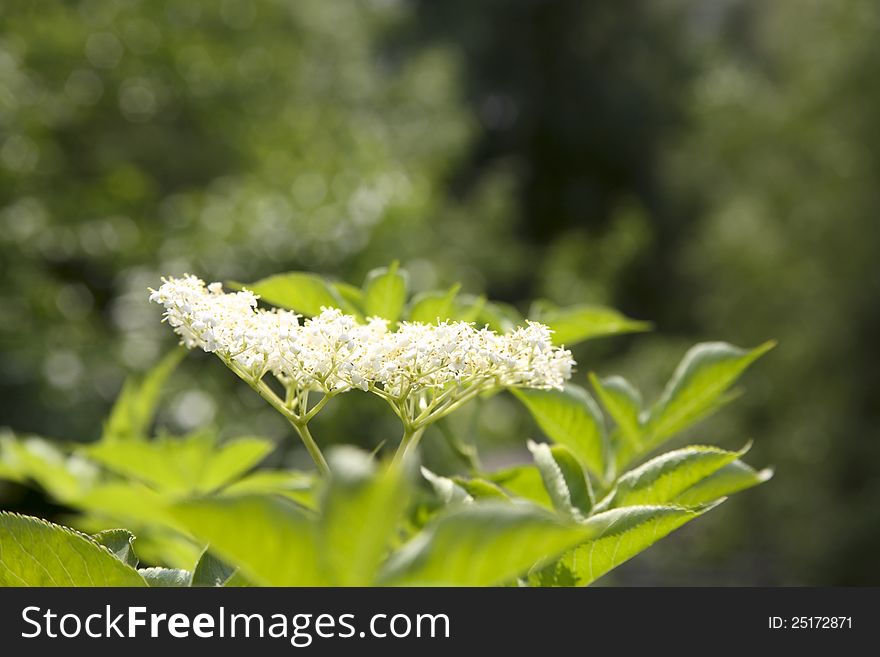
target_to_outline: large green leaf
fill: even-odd
[[[530,465],[519,465],[496,471],[487,475],[488,480],[499,485],[514,495],[548,509],[553,509],[553,503],[544,485],[542,476],[537,467]]]
[[[288,493],[311,490],[316,484],[318,479],[314,471],[284,470],[275,470],[259,469],[232,483],[223,489],[226,492],[234,494],[253,493]]]
[[[644,550],[673,531],[711,508],[707,506],[693,509],[664,505],[660,506],[633,506],[610,510],[590,517],[584,524],[591,529],[596,537],[578,546],[560,561],[569,572],[575,584],[587,585]]]
[[[118,559],[112,552],[89,537],[76,531],[35,518],[0,511],[0,586],[146,586],[146,582],[135,570]]]
[[[358,315],[356,308],[339,293],[330,282],[315,274],[304,272],[288,272],[271,276],[249,284],[244,284],[232,281],[226,284],[231,288],[236,289],[246,288],[258,295],[267,303],[292,310],[307,316],[319,315],[322,307],[334,307]]]
[[[272,443],[264,439],[254,438],[239,438],[217,445],[216,436],[211,433],[202,432],[179,438],[163,436],[150,441],[141,440],[123,441],[101,441],[85,449],[88,455],[115,472],[137,479],[153,486],[161,492],[176,493],[211,491],[233,480],[260,462],[272,450]]]
[[[283,495],[310,509],[317,509],[316,492],[318,476],[314,471],[310,472],[287,470],[272,470],[260,469],[246,475],[223,488],[222,493],[236,495],[255,493]]]
[[[622,438],[635,450],[641,443],[643,430],[640,417],[642,402],[640,393],[628,382],[623,377],[614,376],[603,379],[599,379],[595,374],[591,373],[590,380],[601,403],[615,423],[618,431]]]
[[[648,445],[654,446],[709,415],[725,403],[726,399],[725,393],[750,364],[773,347],[775,343],[771,341],[763,344],[752,350],[746,350],[721,342],[697,344],[689,350],[677,368],[660,398],[652,409],[646,428]]]
[[[674,499],[676,503],[688,506],[694,506],[706,503],[758,485],[767,481],[774,475],[772,469],[765,469],[758,471],[741,461],[735,460],[721,468],[708,477],[688,488]]]
[[[638,505],[658,505],[675,501],[680,494],[695,484],[703,480],[734,461],[748,450],[748,446],[737,453],[710,446],[689,446],[665,453],[622,475],[617,481],[615,488],[598,506],[603,509]]]
[[[176,504],[169,510],[178,523],[199,539],[211,545],[211,550],[227,563],[240,567],[247,579],[257,585],[270,586],[318,586],[328,584],[319,567],[318,547],[315,522],[308,512],[287,499],[263,495],[196,499]]]
[[[399,319],[406,302],[407,292],[407,279],[404,272],[400,272],[397,260],[387,268],[379,268],[372,271],[368,274],[363,287],[364,293],[364,311],[367,316],[376,316],[384,318],[393,324]]]
[[[122,480],[98,484],[70,502],[74,506],[102,517],[114,518],[114,523],[123,520],[119,524],[132,525],[141,523],[167,525],[173,523],[165,508],[165,498],[159,493],[135,480]]]
[[[186,349],[178,348],[168,354],[140,380],[132,377],[127,379],[104,425],[103,440],[142,438],[147,436],[158,406],[159,399],[166,382],[186,353]]]
[[[528,446],[543,480],[544,485],[555,508],[563,514],[576,519],[581,519],[590,513],[593,503],[593,498],[590,483],[581,465],[571,451],[563,445],[551,445],[529,441]]]
[[[409,321],[428,323],[432,324],[438,321],[453,320],[461,319],[456,314],[456,297],[461,285],[455,285],[445,292],[435,291],[422,293],[414,298],[408,316]]]
[[[364,586],[373,583],[379,566],[387,551],[408,502],[408,487],[402,464],[397,463],[379,469],[368,454],[354,448],[344,447],[332,451],[328,456],[332,474],[322,498],[319,527],[320,557],[329,579],[334,585],[349,586]]]
[[[603,417],[596,403],[584,389],[573,384],[568,384],[563,391],[552,390],[512,389],[513,394],[524,404],[548,438],[569,448],[601,482],[605,478],[607,449]]]
[[[535,316],[535,319],[547,325],[554,331],[553,342],[558,345],[570,346],[589,339],[613,335],[646,331],[651,329],[651,323],[630,319],[614,309],[592,305],[577,305],[563,308],[545,308]]]
[[[219,446],[215,443],[213,455],[206,459],[201,470],[197,475],[194,490],[199,491],[210,491],[225,485],[234,480],[258,464],[275,448],[272,442],[263,438],[249,437],[244,437],[223,442]]]
[[[536,506],[498,502],[479,502],[459,507],[440,517],[412,539],[393,555],[386,565],[381,582],[386,584],[401,585],[484,586],[502,584],[593,536],[593,528],[575,522],[566,522]]]

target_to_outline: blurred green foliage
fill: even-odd
[[[415,292],[463,280],[463,290],[521,305],[535,296],[566,304],[601,303],[656,322],[654,337],[606,340],[577,350],[581,373],[624,374],[653,397],[690,342],[719,339],[753,345],[775,337],[781,345],[747,381],[750,394],[698,433],[733,450],[754,435],[756,461],[777,466],[774,481],[713,514],[618,572],[618,583],[879,584],[880,573],[872,561],[880,544],[877,346],[871,341],[880,326],[880,266],[874,253],[879,242],[880,96],[872,84],[880,71],[880,6],[868,0],[765,3],[754,0],[685,0],[629,3],[540,0],[351,3],[311,0],[32,3],[12,0],[0,5],[0,325],[0,425],[66,439],[94,440],[126,371],[143,371],[172,345],[143,291],[161,276],[189,270],[211,279],[251,281],[282,270],[314,270],[359,282],[370,269],[399,257]],[[181,432],[216,423],[229,435],[287,435],[282,422],[205,363],[185,363],[159,422]],[[538,431],[507,399],[494,399],[493,425],[458,417],[447,431],[490,450],[499,466],[521,458],[508,445]],[[393,427],[341,409],[320,419],[319,431],[376,447]],[[442,471],[466,466],[428,436],[424,455]]]
[[[38,6],[26,1],[4,3],[0,11],[0,243],[5,313],[0,321],[4,422],[54,434],[85,439],[122,380],[121,367],[143,371],[165,348],[143,291],[163,274],[198,271],[217,278],[248,280],[295,265],[366,272],[377,254],[364,248],[378,241],[378,253],[398,252],[398,242],[374,237],[375,233],[410,239],[446,205],[439,183],[466,143],[473,127],[457,97],[454,57],[441,49],[423,49],[403,59],[384,56],[379,39],[403,20],[402,8],[383,4],[225,0],[221,2],[74,2]],[[193,397],[196,407],[207,407],[207,400]]]
[[[700,332],[745,342],[772,334],[783,345],[768,368],[763,394],[748,397],[738,422],[714,427],[718,434],[771,436],[756,452],[777,465],[781,483],[774,494],[750,500],[764,518],[757,530],[768,554],[778,561],[766,575],[789,583],[880,584],[875,558],[880,541],[880,448],[877,362],[880,356],[875,337],[880,329],[880,267],[876,253],[880,240],[878,181],[880,177],[880,96],[873,82],[880,73],[880,7],[875,1],[849,0],[843,2],[747,3],[741,9],[741,33],[731,32],[701,51],[710,63],[691,90],[690,109],[695,124],[670,153],[667,177],[677,196],[694,206],[682,212],[677,271],[688,300],[669,306]]]

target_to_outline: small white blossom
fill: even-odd
[[[165,306],[164,318],[188,347],[213,352],[256,381],[271,372],[289,391],[319,390],[328,395],[356,388],[383,396],[399,409],[406,409],[409,421],[417,417],[427,420],[464,397],[501,387],[561,388],[572,372],[575,363],[569,351],[552,345],[550,328],[535,321],[504,335],[466,322],[401,322],[396,330],[390,332],[386,320],[369,317],[365,324],[335,308],[323,308],[321,313],[300,323],[298,315],[283,309],[258,309],[258,297],[248,290],[225,294],[220,283],[207,284],[193,275],[180,278],[166,278],[158,290],[151,290],[150,300]]]

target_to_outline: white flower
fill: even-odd
[[[368,317],[366,324],[336,308],[323,308],[320,314],[301,323],[295,313],[280,309],[258,309],[258,297],[248,290],[224,294],[220,283],[207,284],[193,275],[180,278],[166,278],[158,290],[151,290],[150,300],[165,306],[164,318],[188,348],[198,348],[217,354],[232,367],[257,382],[269,372],[288,389],[288,398],[297,398],[302,391],[317,390],[329,395],[356,388],[374,392],[389,401],[406,421],[423,424],[443,415],[457,404],[482,392],[503,387],[560,388],[570,376],[575,363],[569,351],[552,345],[550,328],[534,321],[505,335],[465,322],[401,322],[396,331],[389,331],[386,320]]]

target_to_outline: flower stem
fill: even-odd
[[[325,476],[330,474],[330,469],[319,447],[313,438],[306,422],[296,422],[290,421],[294,427],[316,465],[320,473]]]
[[[446,416],[472,399],[488,390],[476,386],[469,389],[457,398],[452,397],[435,407],[429,408],[427,412],[423,412],[415,421],[417,426],[424,427],[441,419]]]
[[[313,407],[310,411],[306,408],[302,409],[304,414],[303,417],[306,422],[310,421],[327,403],[330,399],[332,395],[325,393],[317,403]]]
[[[314,413],[299,416],[291,410],[263,380],[254,378],[232,361],[228,359],[223,359],[225,364],[274,408],[286,418],[296,431],[313,460],[317,468],[322,475],[330,474],[330,469],[319,447],[310,432],[307,425]],[[320,407],[324,405],[319,402]]]
[[[414,428],[407,426],[401,439],[401,441],[391,463],[398,464],[404,460],[407,455],[415,449],[426,427]]]

